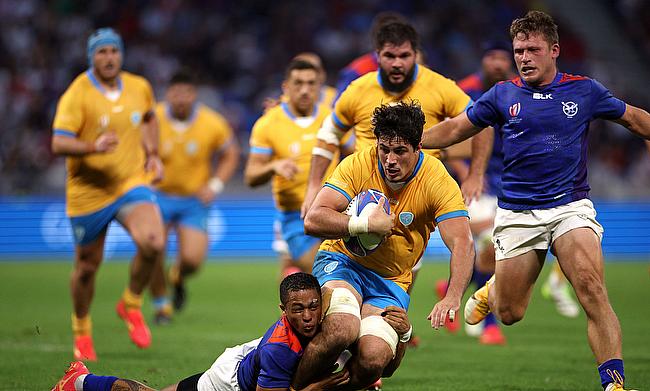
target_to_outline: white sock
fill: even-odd
[[[74,385],[76,391],[83,391],[83,386],[85,378],[88,375],[86,374],[82,374],[75,380]]]

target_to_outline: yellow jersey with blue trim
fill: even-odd
[[[196,104],[188,118],[183,121],[176,120],[173,116],[167,103],[163,102],[157,105],[156,110],[160,131],[160,156],[164,165],[164,177],[156,187],[165,193],[183,196],[195,195],[201,187],[205,186],[212,175],[212,157],[233,142],[233,131],[225,118],[215,111],[201,104]]]
[[[406,291],[412,282],[412,269],[424,253],[431,233],[439,222],[451,218],[468,215],[459,187],[439,160],[420,151],[417,162],[413,171],[399,190],[393,190],[386,184],[384,171],[378,159],[377,146],[370,146],[347,157],[340,163],[324,185],[339,192],[350,201],[358,194],[369,189],[379,190],[389,199],[391,212],[396,215],[394,228],[375,251],[365,256],[357,256],[347,250],[343,239],[330,239],[322,243],[320,250],[342,253],[363,266],[396,283]]]
[[[453,118],[467,109],[472,102],[469,96],[458,87],[455,82],[423,66],[416,64],[412,83],[407,89],[398,94],[392,93],[383,88],[379,71],[370,72],[353,81],[340,96],[335,104],[332,120],[337,127],[346,131],[353,127],[356,138],[356,152],[370,145],[375,145],[376,140],[372,130],[371,119],[375,108],[383,104],[402,102],[418,101],[425,115],[425,128],[429,128],[447,118]],[[438,157],[440,150],[425,150],[426,153]]]
[[[272,188],[274,200],[277,208],[282,211],[293,211],[300,210],[306,191],[312,156],[312,150],[315,146],[317,141],[316,136],[322,122],[330,113],[330,109],[324,105],[315,106],[313,113],[308,117],[297,117],[290,111],[288,103],[283,103],[270,109],[254,124],[249,141],[251,154],[261,154],[270,156],[272,160],[277,160],[289,158],[295,162],[298,168],[298,173],[290,180],[275,174],[272,180]],[[328,169],[326,176],[332,172],[339,159],[336,155]]]
[[[105,131],[114,131],[119,139],[116,149],[110,153],[94,153],[82,156],[66,156],[67,177],[66,190],[67,214],[72,217],[88,214],[100,210],[134,187],[151,183],[152,175],[145,172],[145,157],[140,126],[145,115],[153,111],[155,103],[153,91],[148,81],[142,77],[123,71],[118,75],[118,92],[106,92],[92,72],[88,70],[77,77],[63,94],[58,103],[53,124],[54,135],[74,137],[92,143]]]

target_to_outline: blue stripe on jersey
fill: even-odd
[[[287,116],[293,121],[295,121],[297,117],[291,113],[290,109],[287,103],[282,101],[281,106],[281,107]],[[317,115],[318,111],[318,104],[314,105],[313,110],[311,116],[314,117]]]
[[[445,220],[457,217],[465,217],[469,218],[469,213],[465,210],[458,210],[460,211],[455,211],[449,212],[435,218],[436,223],[439,223]]]
[[[464,109],[463,111],[465,112],[466,111],[474,104],[474,101],[470,98],[469,102],[468,103]]]
[[[250,153],[254,153],[267,155],[271,155],[273,152],[272,148],[258,147],[251,146],[249,151]]]
[[[53,134],[58,136],[75,137],[77,136],[75,132],[63,129],[54,129]]]
[[[329,183],[326,183],[322,186],[324,187],[328,187],[340,193],[344,196],[345,196],[348,201],[348,202],[352,201],[352,197],[348,195],[345,191],[336,186]]]
[[[107,92],[102,86],[99,82],[94,75],[91,68],[86,71],[87,76],[95,87],[103,94]],[[117,84],[119,93],[120,92],[122,91],[122,82],[120,77],[118,75],[117,80]]]
[[[348,130],[351,126],[346,125],[338,118],[334,112],[332,112],[331,117],[335,125],[340,129],[344,130]]]

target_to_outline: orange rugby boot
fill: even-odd
[[[127,326],[130,338],[135,345],[143,349],[149,347],[151,343],[151,334],[149,329],[145,322],[144,318],[140,309],[127,309],[122,299],[116,304],[116,311],[119,317],[123,319]]]

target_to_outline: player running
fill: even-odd
[[[484,127],[495,125],[503,143],[504,169],[495,222],[494,241],[497,262],[495,276],[472,296],[465,306],[466,321],[471,324],[478,323],[492,310],[506,326],[520,321],[525,314],[532,292],[533,285],[540,272],[549,248],[555,254],[562,269],[570,282],[587,317],[587,332],[590,345],[598,364],[601,384],[606,391],[623,390],[624,376],[620,324],[610,304],[605,286],[601,243],[603,228],[596,220],[596,211],[588,197],[586,141],[590,121],[599,118],[615,121],[646,140],[650,138],[650,113],[615,98],[604,86],[595,80],[558,71],[556,62],[560,52],[557,26],[549,15],[539,11],[531,11],[524,17],[513,21],[510,28],[515,61],[520,77],[494,86],[466,112],[425,132],[422,144],[432,147],[443,147],[469,137]]]
[[[168,236],[169,232],[174,228],[178,239],[178,258],[169,273],[169,282],[173,288],[173,308],[178,311],[184,306],[186,298],[185,280],[199,269],[204,261],[208,250],[208,239],[207,226],[210,207],[233,175],[239,163],[240,148],[231,128],[223,116],[197,101],[196,81],[189,70],[181,70],[172,76],[166,95],[166,101],[157,106],[156,113],[160,126],[160,154],[166,175],[158,185],[158,200]],[[162,254],[152,277],[151,290],[156,311],[155,320],[158,324],[169,322],[172,310],[167,297],[164,270],[164,254]]]
[[[74,337],[74,357],[78,360],[97,360],[91,335],[92,329],[90,307],[94,293],[96,273],[103,260],[104,244],[109,223],[114,220],[122,224],[135,243],[137,250],[131,266],[129,283],[116,307],[117,313],[126,323],[131,340],[141,349],[151,345],[151,335],[141,313],[142,291],[148,283],[154,266],[164,249],[163,224],[154,193],[148,184],[162,178],[163,167],[158,154],[158,130],[154,113],[154,96],[150,84],[142,77],[122,71],[123,45],[121,37],[111,28],[101,28],[89,36],[87,46],[87,56],[90,68],[75,79],[59,100],[53,124],[52,151],[56,154],[66,156],[67,175],[66,192],[67,213],[70,218],[75,242],[75,261],[70,283],[73,303],[72,326]]]

